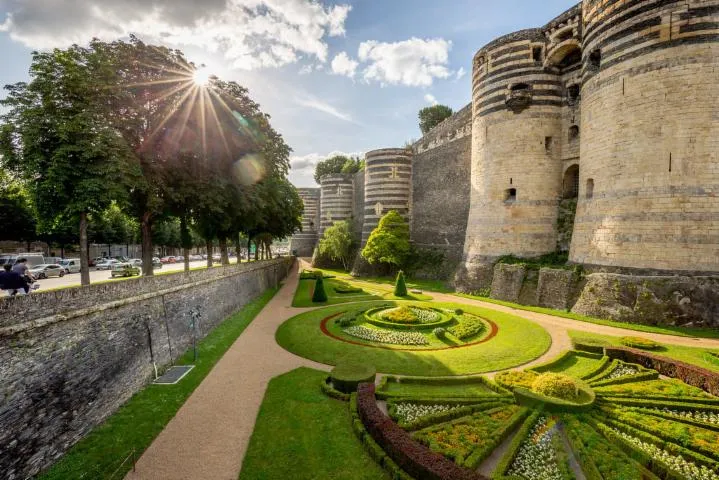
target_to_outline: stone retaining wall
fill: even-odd
[[[153,360],[159,368],[172,363],[192,345],[193,337],[202,338],[231,314],[242,308],[268,288],[276,286],[287,275],[293,259],[286,258],[247,264],[150,277],[35,294],[0,301],[0,446],[0,477],[11,479],[29,477],[50,465],[70,447],[113,412],[151,379],[154,373]],[[198,309],[202,315],[193,332],[190,309]]]

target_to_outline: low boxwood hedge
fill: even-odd
[[[594,343],[591,343],[586,341],[578,342],[572,339],[572,344],[574,349],[580,351],[584,351],[584,352],[600,354],[604,355],[604,350],[605,346],[609,346],[609,342],[603,342],[599,341]]]
[[[670,377],[679,379],[688,384],[702,389],[715,396],[719,396],[719,373],[714,372],[700,367],[635,349],[618,347],[609,347],[605,349],[607,356],[638,364],[657,371],[661,374]]]
[[[630,336],[620,338],[620,342],[624,345],[631,348],[636,348],[644,350],[657,350],[663,347],[658,343],[646,338]]]
[[[398,425],[408,431],[415,431],[433,425],[444,422],[448,422],[478,412],[507,405],[507,402],[495,401],[490,401],[470,405],[466,405],[448,411],[424,416],[413,422],[409,422],[397,421]],[[395,402],[388,402],[388,411],[391,417],[396,420],[396,405],[399,403],[420,403],[415,401],[402,400]],[[435,399],[429,399],[428,404],[435,404],[439,401]],[[450,404],[442,399],[442,404]]]
[[[531,391],[525,388],[519,387],[515,388],[514,395],[517,402],[521,405],[539,410],[545,410],[551,412],[558,412],[574,413],[583,412],[591,410],[596,398],[594,391],[585,384],[579,384],[580,398],[575,402],[547,396]]]
[[[342,392],[333,387],[332,381],[331,377],[328,377],[321,382],[320,387],[324,394],[332,398],[343,401],[349,401],[350,394]]]
[[[334,388],[344,393],[348,394],[356,391],[359,384],[367,382],[374,383],[376,375],[376,370],[373,366],[365,364],[358,364],[340,363],[332,369],[330,376]]]
[[[520,427],[509,446],[492,473],[492,479],[498,479],[503,478],[509,470],[516,455],[523,443],[542,414],[540,411],[534,411],[526,418]]]
[[[359,386],[357,393],[357,406],[359,416],[368,433],[380,445],[387,456],[391,459],[404,471],[412,477],[430,480],[488,480],[484,476],[474,471],[462,468],[443,456],[414,441],[407,432],[402,429],[381,411],[376,404],[374,384],[364,383]]]
[[[385,393],[388,383],[393,382],[407,384],[419,384],[437,386],[462,385],[481,384],[497,394],[501,396],[511,396],[511,391],[503,387],[483,376],[457,377],[399,377],[391,375],[385,375],[380,381],[377,387],[377,393],[379,398],[386,398],[392,396]],[[473,395],[474,398],[480,398],[479,396]],[[497,398],[493,394],[490,398]]]

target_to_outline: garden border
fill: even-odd
[[[461,345],[451,346],[444,348],[397,348],[381,345],[373,345],[343,338],[336,335],[330,332],[327,327],[328,322],[344,312],[339,312],[323,319],[320,323],[320,328],[323,334],[333,339],[359,346],[370,348],[376,348],[394,351],[423,352],[444,351],[469,347],[481,344],[490,340],[496,336],[499,330],[497,324],[491,320],[481,317],[480,318],[489,324],[491,329],[489,333],[480,340],[475,342]]]

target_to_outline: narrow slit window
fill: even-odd
[[[505,191],[505,202],[515,202],[517,198],[517,192],[516,188],[510,188]]]
[[[579,98],[580,93],[580,89],[579,85],[574,84],[576,85],[571,85],[567,87],[567,96],[569,101],[573,103],[577,101]]]
[[[552,148],[553,140],[554,139],[550,136],[546,136],[548,137],[545,137],[545,150],[548,152],[550,152]]]
[[[533,47],[532,50],[532,55],[533,61],[538,62],[542,61],[542,47]]]
[[[570,142],[575,141],[579,138],[579,127],[576,125],[572,125],[571,127],[570,125],[568,137]]]
[[[601,51],[600,49],[596,49],[591,52],[590,53],[588,58],[590,67],[599,68],[601,64]]]

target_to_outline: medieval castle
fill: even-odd
[[[445,255],[442,274],[467,290],[491,283],[492,265],[499,256],[534,257],[559,250],[569,251],[569,262],[623,274],[704,275],[719,273],[719,0],[585,0],[542,27],[519,31],[494,40],[477,52],[473,59],[471,103],[441,124],[408,149],[383,149],[366,153],[366,170],[354,175],[324,176],[319,189],[300,189],[305,205],[302,232],[293,236],[291,248],[301,256],[309,256],[325,228],[338,220],[351,220],[363,244],[383,213],[396,209],[410,221],[412,240],[417,247],[439,250]]]

